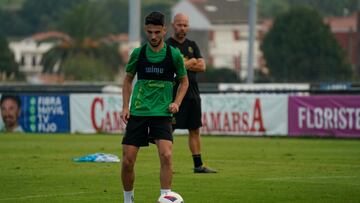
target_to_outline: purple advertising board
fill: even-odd
[[[288,111],[289,113],[288,118],[289,136],[301,136],[305,135],[331,137],[347,137],[360,138],[360,96],[333,95],[335,96],[290,96],[289,99]]]

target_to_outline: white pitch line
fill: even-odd
[[[52,197],[65,196],[71,196],[75,195],[84,194],[95,193],[93,192],[73,192],[75,193],[70,193],[56,194],[40,195],[33,195],[18,197],[14,197],[4,198],[0,199],[0,201],[17,200],[21,200],[19,199],[23,200],[27,199],[42,198]]]

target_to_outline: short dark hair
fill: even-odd
[[[17,104],[17,105],[20,109],[21,105],[21,101],[19,96],[18,95],[10,94],[3,94],[5,95],[1,95],[0,104],[1,106],[5,100],[9,99],[14,100]]]
[[[157,11],[153,11],[155,12],[152,12],[145,17],[145,25],[149,25],[150,24],[155,25],[159,25],[164,26],[165,24],[165,15],[162,13]]]

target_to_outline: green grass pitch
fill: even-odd
[[[235,137],[222,137],[206,136],[202,137],[203,145],[203,158],[208,165],[219,170],[219,174],[192,174],[192,160],[188,149],[186,136],[176,136],[174,146],[174,167],[173,190],[181,194],[186,203],[229,203],[252,202],[360,202],[360,140],[301,138]],[[120,181],[120,163],[74,163],[72,158],[98,152],[117,154],[121,159],[121,142],[122,136],[112,135],[34,135],[30,134],[22,135],[0,134],[0,202],[13,203],[118,203],[122,202],[122,187]],[[152,146],[140,150],[136,166],[135,199],[137,203],[155,203],[159,193],[159,162],[156,151],[156,146]]]

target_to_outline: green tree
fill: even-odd
[[[129,17],[128,8],[128,0],[24,0],[24,2],[19,10],[3,10],[0,7],[0,25],[2,25],[2,29],[0,29],[1,34],[15,36],[27,36],[39,32],[51,30],[58,28],[57,22],[62,19],[65,11],[73,9],[76,6],[86,3],[96,4],[97,5],[102,4],[106,15],[110,15],[110,20],[105,24],[112,24],[114,33],[124,33],[128,31],[128,15]],[[142,18],[149,12],[155,10],[162,11],[170,18],[170,8],[177,0],[150,0],[148,1],[142,1]]]
[[[70,10],[64,12],[63,17],[59,23],[59,30],[67,34],[58,45],[48,51],[44,56],[42,62],[44,66],[44,72],[51,72],[64,73],[66,78],[71,75],[76,76],[79,68],[72,69],[72,67],[79,67],[81,62],[85,62],[84,57],[87,57],[91,61],[99,61],[95,63],[102,63],[106,64],[102,69],[95,74],[93,79],[99,78],[99,79],[103,78],[102,75],[106,75],[109,70],[113,73],[118,71],[118,67],[121,61],[118,53],[116,44],[109,44],[102,41],[103,37],[111,31],[113,27],[107,22],[110,22],[110,14],[104,10],[104,4],[100,2],[94,2],[79,5]],[[83,59],[74,66],[74,62],[69,63],[75,58]],[[90,69],[95,66],[90,66],[86,62],[83,67],[87,67],[89,72],[94,71]],[[72,79],[89,79],[86,77],[76,77]],[[72,65],[69,67],[65,67],[70,64]]]
[[[275,16],[281,13],[289,10],[291,6],[307,6],[311,7],[316,10],[317,10],[322,14],[326,16],[339,16],[348,15],[356,11],[360,8],[360,2],[357,0],[259,0],[258,3],[259,9],[259,13],[261,17],[270,17]]]
[[[275,16],[279,14],[288,10],[289,9],[289,5],[288,0],[270,0],[272,1],[266,0],[260,0],[258,4],[259,9],[259,13],[261,17],[270,17]]]
[[[115,33],[127,33],[128,31],[128,20],[129,12],[128,14],[129,9],[128,0],[107,0],[105,1],[104,2],[106,11],[110,14],[111,18],[111,24],[113,24]]]
[[[1,35],[0,36],[0,81],[3,79],[7,80],[8,79],[14,79],[20,76],[17,63],[15,61],[14,55],[10,49],[9,48],[8,43],[5,37]]]
[[[82,54],[79,54],[65,61],[63,65],[63,72],[66,80],[73,81],[71,80],[86,81],[108,81],[113,79],[113,72],[108,68],[108,64],[107,64],[102,60],[97,59],[95,58],[91,58],[87,56]]]
[[[332,34],[328,26],[323,23],[322,18],[316,11],[307,7],[294,7],[287,12],[276,17],[273,26],[265,37],[261,47],[270,72],[271,76],[275,82],[316,82],[345,81],[350,79],[352,73],[350,65],[346,60],[344,52],[341,48]]]
[[[21,18],[20,17],[16,12],[12,11],[2,10],[0,8],[0,26],[1,24],[0,34],[4,35],[5,36],[22,36],[27,34],[30,26]]]
[[[104,3],[100,2],[95,2],[91,3],[86,3],[75,6],[73,9],[67,10],[62,13],[62,18],[58,21],[57,29],[67,34],[77,41],[82,41],[87,38],[97,39],[104,36],[109,33],[113,30],[110,18],[110,14],[105,10]]]
[[[347,15],[359,9],[359,1],[357,0],[335,0],[337,1],[331,0],[332,1],[326,0],[288,0],[289,4],[294,6],[297,5],[306,5],[311,7],[317,10],[321,13],[325,15],[338,16]]]
[[[37,32],[46,31],[55,28],[55,21],[56,23],[63,12],[72,8],[77,5],[87,2],[89,0],[26,0],[22,8],[19,13],[20,18],[23,19],[28,26],[25,34],[30,35]]]

